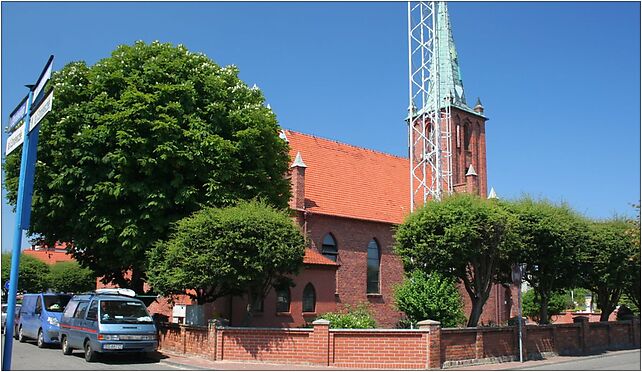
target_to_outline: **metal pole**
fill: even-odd
[[[522,336],[522,303],[521,280],[521,266],[520,268],[520,278],[518,290],[518,326],[519,348],[519,354],[520,362],[524,363],[523,362],[523,348],[522,343],[523,345]]]
[[[5,336],[5,340],[3,350],[2,370],[11,370],[11,361],[13,341],[16,300],[16,296],[18,285],[18,271],[20,258],[22,237],[22,227],[21,225],[23,212],[22,207],[24,196],[24,184],[27,167],[27,158],[29,147],[29,137],[30,115],[33,92],[30,88],[27,104],[24,126],[24,130],[19,180],[17,205],[16,212],[16,224],[14,234],[11,264],[10,280]]]

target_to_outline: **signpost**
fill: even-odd
[[[512,279],[514,285],[518,286],[518,327],[519,349],[519,354],[520,362],[523,362],[522,329],[522,299],[521,290],[523,271],[523,264],[517,264],[512,266]]]
[[[19,262],[21,250],[22,230],[28,228],[31,209],[31,203],[37,151],[38,131],[38,124],[51,109],[54,92],[50,92],[43,100],[39,97],[51,75],[53,59],[53,54],[49,59],[35,84],[27,86],[30,90],[28,95],[11,114],[9,120],[9,130],[13,129],[23,117],[25,122],[10,135],[7,141],[6,154],[10,153],[23,143],[20,167],[20,172],[16,210],[16,224],[14,233],[8,296],[7,317],[3,353],[2,370],[10,370],[11,366],[17,287]],[[35,100],[37,106],[36,110],[31,110]]]

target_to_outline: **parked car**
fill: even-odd
[[[158,344],[156,327],[143,302],[135,298],[135,294],[132,290],[114,289],[100,289],[92,293],[73,296],[62,317],[60,325],[60,335],[63,354],[70,355],[74,349],[80,349],[84,351],[86,361],[93,362],[97,360],[100,354],[107,353],[135,352],[142,353],[153,352],[157,350]]]
[[[20,342],[24,342],[29,338],[37,340],[37,346],[41,348],[53,343],[59,343],[59,324],[62,314],[72,295],[61,293],[41,293],[37,294],[24,294],[22,303],[15,326],[16,328],[14,335]]]
[[[2,332],[2,334],[4,334],[6,329],[6,324],[7,314],[8,304],[4,303],[3,302],[1,309]],[[16,304],[16,307],[14,319],[16,318],[21,306],[20,304]]]

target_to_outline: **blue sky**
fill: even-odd
[[[243,81],[260,86],[283,127],[405,157],[407,136],[404,118],[408,104],[406,3],[160,3],[2,2],[2,128],[7,124],[9,113],[27,92],[23,85],[34,82],[50,54],[55,54],[55,71],[70,61],[83,60],[91,65],[108,56],[118,44],[131,44],[137,40],[181,43],[191,50],[205,54],[221,65],[237,64]],[[524,193],[570,203],[577,211],[594,218],[607,218],[616,214],[633,215],[630,203],[640,200],[640,2],[522,2],[451,2],[449,8],[468,103],[472,105],[479,96],[490,119],[487,124],[488,179],[501,198],[515,198]],[[10,250],[15,220],[2,191],[2,251]],[[7,137],[2,133],[2,153]]]

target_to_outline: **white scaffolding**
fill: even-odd
[[[438,22],[436,2],[408,2],[408,29],[409,91],[409,111],[408,120],[410,171],[410,194],[411,210],[415,210],[418,202],[424,203],[430,198],[440,200],[444,193],[452,193],[451,113],[451,104],[454,99],[454,92],[447,93],[445,97],[441,97],[440,83]]]

